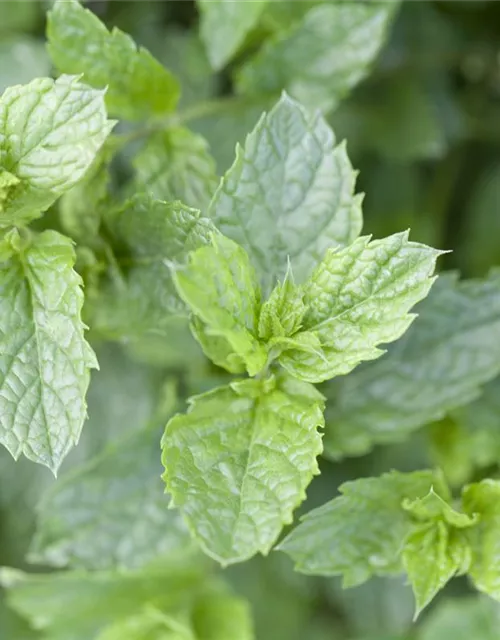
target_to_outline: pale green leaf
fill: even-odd
[[[124,338],[128,341],[149,337],[161,339],[180,340],[184,348],[188,347],[186,336],[189,332],[187,325],[188,311],[176,292],[169,265],[180,265],[186,262],[190,252],[208,243],[215,228],[209,220],[201,217],[199,211],[189,208],[179,202],[168,203],[157,200],[145,194],[138,194],[126,203],[121,209],[110,216],[108,224],[117,242],[124,246],[125,252],[122,259],[129,270],[123,280],[111,278],[92,310],[92,326],[110,338]]]
[[[464,510],[469,513],[479,515],[479,522],[473,533],[475,534],[472,540],[472,559],[469,574],[476,588],[497,600],[500,600],[500,481],[487,479],[479,483],[469,485],[463,489],[462,499]]]
[[[266,340],[274,338],[288,337],[298,332],[302,325],[302,321],[307,309],[307,307],[303,300],[304,296],[304,291],[295,285],[290,274],[287,274],[283,283],[278,283],[267,300],[262,305],[260,311],[258,329],[259,337]]]
[[[268,41],[261,50],[243,68],[239,75],[237,85],[244,94],[277,93],[284,89],[305,105],[325,111],[331,109],[367,74],[370,65],[376,57],[384,41],[390,21],[398,2],[374,3],[353,3],[337,1],[312,7],[300,22],[295,23],[289,30],[279,33]]]
[[[212,244],[201,248],[191,254],[188,264],[173,271],[173,277],[177,291],[182,299],[201,320],[207,325],[205,331],[208,335],[225,338],[233,350],[245,363],[250,375],[254,375],[265,367],[268,356],[266,347],[258,341],[257,334],[258,315],[260,306],[260,290],[254,270],[244,249],[231,240],[219,234],[212,236]]]
[[[210,333],[209,327],[203,323],[200,319],[194,316],[191,322],[191,330],[206,356],[216,365],[232,373],[237,374],[245,373],[246,369],[244,360],[234,351],[231,345],[225,337]]]
[[[500,621],[500,609],[495,603],[488,599],[475,596],[469,596],[445,600],[428,614],[421,626],[418,638],[424,640],[497,640]]]
[[[138,48],[130,36],[115,28],[110,32],[94,13],[84,8],[75,0],[58,0],[48,15],[47,33],[49,54],[58,70],[63,73],[84,74],[85,81],[97,88],[107,87],[106,103],[110,112],[120,117],[133,120],[162,115],[174,109],[178,100],[180,89],[177,81],[145,48]]]
[[[411,518],[402,505],[404,500],[424,496],[433,486],[447,499],[447,490],[439,476],[429,470],[405,474],[392,472],[377,478],[364,478],[341,485],[339,489],[342,495],[305,515],[300,524],[279,544],[279,549],[291,556],[295,563],[295,568],[302,573],[324,575],[342,575],[344,587],[355,586],[364,582],[372,576],[399,573],[401,569],[400,551],[403,543],[413,526]]]
[[[496,376],[500,370],[500,273],[492,273],[488,279],[459,282],[455,274],[442,274],[432,289],[428,298],[417,307],[418,318],[405,336],[389,349],[389,353],[377,362],[367,365],[343,379],[324,387],[329,400],[326,419],[325,450],[329,456],[336,458],[346,454],[359,455],[369,451],[376,442],[389,442],[402,439],[411,431],[442,417],[449,411],[471,401],[479,394],[480,386]]]
[[[442,521],[446,524],[460,529],[470,527],[477,523],[477,517],[472,517],[466,514],[457,511],[431,488],[427,495],[411,500],[406,498],[402,504],[403,508],[409,512],[417,521]]]
[[[174,128],[152,135],[134,161],[136,172],[135,189],[147,191],[157,198],[165,201],[180,200],[185,204],[202,210],[206,210],[216,189],[218,182],[215,170],[215,163],[208,150],[206,140],[184,128]]]
[[[189,603],[201,585],[206,564],[198,559],[196,563],[186,563],[184,557],[166,564],[157,563],[155,567],[148,570],[123,572],[63,572],[31,575],[12,569],[3,568],[0,575],[0,582],[7,592],[7,603],[19,614],[29,620],[33,627],[41,631],[51,640],[96,640],[100,631],[112,623],[127,619],[143,610],[144,606],[150,603],[167,612],[177,612]]]
[[[238,147],[236,160],[223,179],[210,206],[209,214],[222,232],[243,246],[249,254],[267,291],[273,289],[277,278],[285,277],[289,259],[294,274],[299,282],[304,280],[329,247],[349,245],[361,231],[361,197],[354,195],[355,173],[349,161],[344,144],[338,144],[332,131],[319,114],[309,114],[297,103],[284,94],[281,99],[270,112],[262,116],[252,133],[247,138],[244,148]]]
[[[31,562],[48,565],[98,570],[115,568],[136,569],[153,561],[159,556],[180,553],[192,547],[189,535],[177,511],[168,509],[169,500],[161,481],[157,439],[154,431],[143,430],[109,448],[96,458],[65,476],[45,495],[40,503],[37,532],[32,543],[29,558]]]
[[[307,310],[302,323],[305,330],[319,339],[320,350],[305,350],[291,349],[281,355],[279,361],[292,375],[310,382],[320,382],[339,375],[347,374],[362,361],[376,359],[385,352],[376,345],[394,341],[404,333],[415,318],[415,314],[408,313],[412,306],[426,296],[434,280],[432,276],[440,252],[424,245],[409,241],[407,233],[400,233],[381,240],[370,241],[369,237],[360,237],[350,246],[344,249],[330,249],[304,286],[304,300]]]
[[[96,359],[84,337],[84,328],[80,315],[83,302],[80,277],[73,271],[74,253],[70,240],[53,231],[47,231],[33,239],[31,245],[23,246],[6,262],[0,263],[0,440],[17,460],[21,452],[31,460],[44,464],[56,472],[63,458],[78,441],[86,413],[85,397],[90,377],[90,368],[96,366]]]
[[[402,553],[402,560],[416,598],[416,617],[428,605],[435,596],[455,574],[467,571],[471,558],[471,550],[465,537],[461,531],[447,525],[442,519],[421,524],[413,529],[406,539]]]
[[[197,0],[200,13],[200,32],[212,67],[216,70],[221,69],[234,55],[243,43],[246,36],[257,24],[267,0],[253,0],[249,2],[234,2],[230,0]]]
[[[316,458],[321,452],[321,438],[317,430],[322,424],[323,397],[310,385],[283,377],[274,385],[273,381],[248,380],[221,387],[191,400],[191,407],[187,414],[174,417],[167,426],[162,445],[166,484],[176,507],[180,508],[191,530],[206,552],[224,565],[244,560],[259,552],[267,555],[284,525],[291,522],[293,509],[305,499],[305,490],[314,475],[318,473]]]
[[[104,91],[94,90],[79,82],[77,77],[62,76],[57,80],[39,78],[26,85],[15,86],[6,90],[0,98],[0,167],[21,181],[16,185],[10,184],[10,190],[0,198],[0,226],[29,221],[45,210],[63,193],[68,190],[84,176],[114,124],[107,119],[104,103]]]

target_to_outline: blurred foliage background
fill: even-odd
[[[367,78],[327,114],[338,139],[346,139],[352,163],[359,171],[358,190],[366,192],[364,204],[365,232],[381,237],[411,227],[413,239],[451,251],[440,263],[441,269],[457,269],[465,277],[484,276],[500,259],[500,2],[474,1],[404,1],[391,28],[388,40]],[[366,640],[492,640],[500,637],[500,614],[496,604],[472,594],[465,580],[454,580],[413,628],[413,599],[409,587],[398,580],[374,579],[361,587],[343,592],[337,579],[307,578],[293,573],[289,559],[274,553],[222,572],[239,594],[250,599],[258,640],[335,640],[351,638]],[[301,20],[316,2],[272,1],[231,62],[217,72],[212,71],[199,31],[199,12],[193,1],[111,1],[101,0],[86,3],[106,24],[126,31],[180,78],[183,91],[180,113],[185,125],[207,138],[220,175],[233,161],[235,144],[242,141],[270,101],[269,96],[243,90],[236,80],[243,65],[275,31]],[[62,477],[104,450],[108,445],[151,424],[161,425],[175,404],[188,395],[213,386],[225,374],[210,367],[191,341],[161,346],[132,340],[113,345],[97,331],[93,337],[102,370],[93,376],[89,398],[89,417],[80,443],[63,464]],[[500,417],[498,381],[487,387],[488,402],[469,406],[438,424],[428,425],[403,444],[379,447],[369,455],[333,463],[322,461],[322,474],[311,485],[303,512],[331,498],[342,481],[394,469],[408,470],[439,463],[455,486],[487,474],[497,476],[500,459]],[[37,502],[54,481],[47,470],[24,460],[15,463],[6,451],[0,450],[0,565],[35,570],[25,559],[34,532]],[[50,2],[0,1],[0,89],[52,73],[44,45],[45,12]],[[0,639],[53,638],[36,633],[0,600]],[[118,189],[127,184],[130,157],[120,155],[113,169]],[[38,225],[64,227],[64,211],[54,207]],[[79,262],[91,294],[92,283],[83,253]],[[307,53],[298,51],[298,63]]]

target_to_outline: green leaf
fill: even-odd
[[[130,340],[150,336],[162,339],[180,339],[186,347],[185,333],[187,329],[188,311],[176,292],[169,264],[180,265],[187,261],[189,253],[208,243],[215,228],[210,221],[200,216],[200,212],[178,202],[168,203],[157,200],[145,194],[138,194],[128,201],[121,210],[111,213],[108,224],[116,240],[124,249],[123,262],[130,267],[124,279],[111,278],[108,287],[104,288],[93,309],[92,325],[110,338],[120,338]]]
[[[458,281],[456,274],[442,274],[432,289],[428,298],[417,307],[419,317],[405,336],[389,349],[389,353],[377,362],[367,365],[340,381],[326,385],[325,390],[329,400],[326,419],[325,450],[329,457],[336,458],[346,455],[360,455],[370,450],[375,443],[401,440],[411,431],[442,417],[449,411],[471,401],[479,394],[480,386],[497,375],[500,369],[500,271],[483,280]]]
[[[157,198],[166,201],[179,200],[191,207],[206,210],[216,189],[218,182],[215,170],[215,163],[210,154],[205,139],[183,128],[176,128],[155,134],[149,138],[145,146],[134,160],[134,164],[137,174],[135,182],[136,190],[147,191]]]
[[[80,316],[83,299],[80,277],[72,270],[75,257],[70,240],[53,231],[47,231],[33,239],[29,246],[23,248],[21,239],[14,235],[12,240],[16,253],[6,262],[0,263],[0,440],[17,460],[21,452],[31,460],[46,465],[55,473],[67,453],[78,441],[86,413],[85,397],[90,378],[89,369],[97,366],[95,356],[84,338],[84,327]]]
[[[468,570],[471,559],[471,548],[468,539],[462,530],[477,525],[478,517],[456,511],[431,488],[426,496],[412,500],[405,499],[402,504],[403,508],[409,512],[418,523],[407,537],[402,554],[403,563],[415,594],[417,607],[415,617],[427,606],[434,597],[456,573],[464,573]]]
[[[246,36],[257,24],[264,8],[267,0],[254,0],[250,2],[233,2],[229,0],[197,0],[200,13],[200,33],[213,69],[219,70],[232,58],[244,41]]]
[[[47,33],[49,54],[60,73],[83,74],[86,82],[97,88],[107,87],[106,103],[110,112],[122,118],[133,120],[163,115],[174,110],[178,100],[180,89],[177,81],[146,49],[137,47],[131,37],[116,28],[109,32],[103,23],[90,11],[84,8],[75,0],[58,0],[48,14]]]
[[[402,554],[403,563],[413,589],[416,600],[416,609],[415,618],[428,605],[435,596],[455,574],[466,572],[471,561],[471,551],[467,540],[460,530],[449,526],[442,520],[426,522],[414,528],[407,537]]]
[[[125,638],[128,640],[196,640],[191,631],[188,624],[185,624],[176,618],[164,614],[161,610],[149,605],[141,613],[106,627],[103,632],[98,635],[97,640],[122,640]]]
[[[279,33],[268,41],[258,54],[245,65],[239,75],[237,84],[241,92],[246,94],[277,93],[284,89],[307,106],[325,111],[331,109],[367,74],[370,65],[376,57],[384,41],[389,24],[398,3],[347,3],[339,1],[312,7],[300,22],[294,24],[288,31]]]
[[[206,552],[224,565],[244,560],[259,552],[267,554],[278,536],[283,525],[291,522],[293,509],[305,499],[305,489],[318,470],[316,458],[321,452],[321,438],[317,430],[322,424],[323,397],[310,385],[283,377],[273,385],[273,381],[246,380],[222,387],[192,399],[188,414],[175,416],[167,426],[162,444],[166,484],[176,507],[180,508],[191,530]]]
[[[6,90],[0,98],[0,227],[27,222],[45,210],[63,193],[68,190],[83,177],[115,123],[107,120],[104,104],[104,91],[96,91],[79,82],[77,77],[62,76],[57,80],[39,78],[26,85],[15,86]],[[21,181],[16,184],[2,172],[1,168]]]
[[[65,232],[79,243],[83,243],[87,246],[95,247],[101,244],[99,233],[103,211],[108,195],[108,189],[110,178],[109,165],[113,157],[115,146],[114,140],[108,139],[81,181],[61,197],[59,204],[59,213],[62,227]]]
[[[198,318],[194,316],[191,322],[191,330],[206,356],[216,365],[234,374],[238,374],[245,373],[246,369],[245,362],[233,349],[231,345],[225,337],[212,334],[207,326]]]
[[[291,349],[280,356],[279,361],[294,377],[311,382],[320,382],[339,375],[347,374],[362,361],[376,359],[385,352],[376,345],[388,343],[400,337],[414,320],[415,314],[408,313],[412,306],[426,296],[435,278],[431,277],[440,252],[421,244],[409,241],[407,232],[370,242],[370,237],[360,237],[350,246],[344,249],[330,249],[304,286],[304,300],[307,310],[302,323],[305,330],[317,338],[317,348]]]
[[[305,515],[300,523],[284,540],[278,548],[293,558],[296,570],[306,574],[329,575],[342,575],[344,587],[356,586],[366,581],[373,575],[383,575],[399,573],[401,569],[400,553],[403,542],[412,529],[412,521],[402,505],[404,500],[418,498],[428,493],[433,485],[445,499],[449,496],[440,476],[430,471],[422,471],[404,474],[393,471],[376,478],[364,478],[342,484],[339,489],[342,495]]]
[[[302,325],[302,321],[307,310],[307,306],[304,302],[304,291],[295,285],[291,275],[287,274],[283,283],[278,283],[272,292],[268,300],[261,306],[259,318],[258,330],[260,338],[267,340],[274,338],[288,337],[299,331]]]
[[[472,484],[464,488],[462,495],[463,507],[466,512],[479,515],[479,523],[473,532],[475,535],[472,541],[472,559],[469,574],[476,588],[497,600],[500,600],[500,481],[486,479],[479,483]]]
[[[424,620],[418,636],[419,640],[473,640],[496,640],[498,635],[498,627],[500,619],[498,607],[491,601],[485,598],[473,597],[469,596],[445,600],[438,607],[434,608]]]
[[[224,236],[213,234],[212,244],[201,248],[191,254],[187,265],[174,270],[173,277],[177,291],[182,299],[206,325],[204,331],[209,336],[222,337],[228,342],[235,354],[244,361],[250,375],[255,375],[265,367],[268,357],[267,350],[257,337],[257,327],[260,304],[260,291],[255,274],[245,250]],[[207,273],[212,276],[207,279]]]
[[[198,558],[197,563],[186,563],[184,558],[179,558],[177,562],[156,565],[154,569],[131,572],[65,572],[29,575],[13,569],[3,568],[0,575],[1,584],[6,588],[8,604],[19,614],[29,620],[33,627],[43,632],[51,640],[96,640],[99,632],[112,623],[127,619],[143,610],[144,606],[150,603],[167,612],[176,613],[188,604],[202,584],[204,565]]]
[[[168,509],[168,500],[161,482],[157,441],[154,432],[144,430],[107,449],[98,457],[64,477],[45,495],[40,503],[37,532],[31,546],[29,560],[39,564],[95,570],[110,569],[136,569],[153,561],[159,556],[179,553],[192,547],[189,535],[176,511]]]
[[[353,194],[356,175],[349,161],[344,144],[337,144],[334,134],[319,114],[309,114],[297,103],[284,94],[269,113],[262,116],[252,133],[248,136],[243,149],[238,146],[236,160],[223,179],[212,201],[209,213],[221,231],[245,248],[268,291],[286,274],[289,258],[294,274],[299,282],[304,280],[329,247],[350,245],[362,229],[361,197]]]

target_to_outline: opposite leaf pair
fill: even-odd
[[[388,575],[406,571],[415,593],[418,614],[453,576],[468,573],[478,589],[499,600],[500,595],[495,547],[498,538],[500,518],[500,484],[492,479],[465,487],[462,493],[462,512],[455,510],[449,490],[442,475],[428,470],[405,474],[393,471],[378,478],[366,478],[346,483],[339,488],[342,495],[306,515],[301,523],[278,547],[293,558],[299,571],[319,575],[344,575],[344,586],[350,587],[363,583],[373,575]]]
[[[173,268],[173,280],[179,294],[194,313],[193,330],[208,357],[231,372],[258,375],[256,380],[238,381],[192,399],[188,414],[174,417],[168,424],[162,444],[167,488],[205,551],[224,564],[245,560],[257,552],[268,553],[284,525],[291,522],[293,509],[305,499],[305,489],[318,470],[316,459],[323,449],[317,428],[323,426],[324,398],[310,383],[348,372],[363,360],[375,359],[383,353],[376,345],[398,339],[415,317],[407,311],[429,292],[438,251],[409,241],[405,232],[376,242],[362,237],[346,248],[330,249],[304,285],[296,287],[289,276],[272,291],[267,301],[262,303],[257,276],[243,247],[215,232],[210,243],[192,252],[186,265]],[[269,365],[281,364],[287,372],[270,373]]]
[[[303,286],[296,286],[289,277],[277,285],[266,302],[261,305],[261,294],[256,274],[244,249],[222,235],[214,235],[211,245],[200,248],[192,254],[188,265],[174,271],[174,280],[178,293],[195,314],[194,331],[208,358],[233,373],[241,373],[246,369],[250,376],[257,375],[275,359],[293,376],[304,381],[317,383],[349,372],[362,361],[375,359],[383,353],[376,345],[393,341],[402,335],[414,318],[409,309],[427,294],[433,282],[432,274],[439,251],[408,241],[408,233],[401,233],[382,240],[370,242],[368,237],[361,237],[344,249],[331,249]]]

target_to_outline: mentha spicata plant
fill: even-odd
[[[198,0],[199,34],[172,35],[177,53],[169,57],[152,36],[156,57],[124,31],[74,0],[56,0],[45,17],[49,65],[44,76],[8,87],[0,96],[0,442],[17,462],[2,457],[0,488],[11,486],[0,506],[23,496],[28,514],[19,520],[24,535],[1,571],[0,636],[10,640],[245,640],[256,638],[380,640],[382,632],[400,640],[447,639],[456,619],[478,640],[493,638],[500,598],[500,480],[492,467],[498,460],[498,376],[500,372],[500,276],[495,270],[481,278],[461,280],[455,272],[436,274],[447,243],[417,241],[405,225],[377,235],[363,229],[363,198],[344,138],[333,131],[345,97],[370,74],[382,46],[399,23],[397,2],[228,2]],[[401,624],[367,631],[351,602],[382,609],[408,594],[399,576],[412,586],[413,602],[400,605]],[[236,151],[231,163],[200,134],[206,117],[218,120]],[[463,575],[476,592],[458,604],[438,603],[447,583]],[[217,81],[231,76],[236,95],[213,97]],[[379,189],[397,189],[397,166],[394,180]],[[212,137],[217,127],[205,123],[205,135]],[[26,561],[40,567],[25,573]]]

